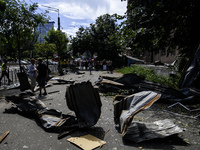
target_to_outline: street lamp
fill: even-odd
[[[47,6],[43,5],[40,6],[48,8],[48,10],[51,10],[57,12],[58,12],[58,29],[60,32],[60,20],[59,13],[59,9]]]

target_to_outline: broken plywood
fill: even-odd
[[[106,142],[89,134],[84,136],[78,137],[72,137],[68,139],[66,139],[70,142],[75,144],[81,148],[85,150],[91,150],[96,148],[105,144]]]

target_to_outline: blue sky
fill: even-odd
[[[107,13],[112,15],[112,14],[116,13],[123,16],[126,11],[127,2],[121,2],[121,0],[24,0],[29,4],[34,3],[38,3],[40,8],[36,11],[39,12],[43,12],[49,8],[43,7],[40,5],[48,6],[54,8],[59,9],[59,13],[61,25],[61,30],[67,33],[68,37],[70,35],[75,36],[76,30],[77,32],[80,26],[87,27],[92,23],[94,23],[97,18],[98,17],[102,15]],[[50,9],[48,14],[51,18],[50,22],[51,21],[55,21],[55,27],[57,30],[58,24],[58,12],[50,11]]]

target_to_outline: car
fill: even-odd
[[[29,65],[31,63],[28,61],[22,60],[21,63],[23,65]]]

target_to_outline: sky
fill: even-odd
[[[119,15],[123,15],[126,11],[127,2],[125,1],[121,2],[121,0],[24,0],[29,4],[38,3],[39,7],[37,11],[39,13],[44,13],[45,9],[49,11],[48,15],[49,15],[51,19],[50,21],[54,21],[55,22],[54,26],[57,30],[58,26],[58,12],[54,11],[48,10],[48,8],[42,6],[47,6],[53,8],[59,9],[60,24],[61,28],[62,31],[67,33],[68,36],[75,36],[77,31],[82,25],[84,28],[89,26],[91,23],[95,23],[95,21],[98,17],[107,13],[111,15],[116,13]]]

